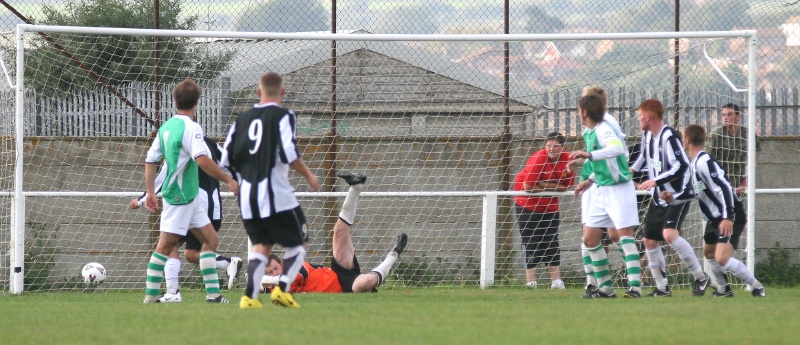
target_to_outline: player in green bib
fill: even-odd
[[[199,263],[206,289],[206,301],[210,303],[228,303],[227,299],[220,294],[219,282],[216,270],[216,250],[218,238],[205,209],[197,197],[199,190],[198,165],[209,175],[226,183],[233,194],[238,194],[238,183],[230,176],[223,172],[210,156],[210,151],[205,143],[202,128],[195,121],[196,116],[195,111],[200,95],[200,89],[193,80],[188,79],[178,83],[173,92],[177,113],[160,127],[157,135],[147,153],[145,168],[145,181],[146,185],[145,206],[150,212],[157,212],[159,207],[155,194],[155,180],[157,168],[161,161],[165,161],[166,177],[161,189],[165,207],[161,213],[160,233],[156,249],[151,255],[147,269],[145,303],[157,303],[164,274],[164,270],[169,254],[180,245],[180,239],[190,231],[199,239],[202,244]]]
[[[167,174],[162,189],[162,196],[167,203],[174,205],[180,205],[189,203],[196,197],[199,191],[198,164],[188,155],[186,150],[182,150],[184,138],[187,133],[189,138],[193,138],[198,126],[190,126],[195,123],[188,117],[178,114],[163,124],[157,132],[167,169]],[[202,135],[202,128],[197,134]]]
[[[598,285],[595,292],[585,297],[594,298],[612,298],[617,297],[613,289],[607,255],[601,243],[603,228],[615,228],[620,236],[620,242],[623,251],[629,288],[623,296],[629,298],[641,298],[641,275],[640,258],[632,228],[639,224],[635,189],[629,169],[626,146],[615,129],[604,120],[605,105],[602,99],[593,93],[580,98],[579,111],[582,123],[587,129],[584,133],[586,151],[575,151],[570,154],[570,159],[587,159],[583,169],[589,168],[588,176],[575,188],[575,194],[579,196],[584,192],[593,193],[583,214],[586,215],[583,238],[585,246],[589,249],[593,271]],[[596,184],[596,188],[590,188],[592,184]]]

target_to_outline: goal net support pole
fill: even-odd
[[[747,210],[748,214],[747,227],[747,263],[749,270],[755,274],[755,237],[756,185],[757,181],[756,174],[756,139],[755,130],[756,126],[755,115],[756,95],[757,83],[756,79],[757,63],[756,59],[757,43],[757,36],[754,30],[748,37],[748,120],[748,136],[747,140],[748,144],[747,161]]]
[[[9,280],[10,292],[14,294],[22,293],[24,286],[24,257],[25,229],[25,197],[23,193],[23,160],[24,144],[23,140],[24,130],[24,37],[25,29],[19,26],[15,36],[17,52],[16,58],[15,117],[15,124],[14,128],[15,140],[14,194],[12,198],[12,205],[11,220],[12,234],[9,245],[10,249],[10,276]]]

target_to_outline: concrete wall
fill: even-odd
[[[50,274],[49,282],[72,279],[85,262],[100,261],[111,272],[108,287],[139,288],[155,235],[149,224],[155,220],[143,211],[129,211],[126,206],[132,197],[32,197],[27,199],[28,245],[32,248],[57,248]],[[359,205],[359,213],[353,233],[357,254],[364,270],[377,265],[391,247],[396,233],[407,232],[411,238],[402,262],[413,264],[413,257],[426,263],[416,277],[426,279],[445,279],[452,283],[476,283],[476,264],[480,257],[481,213],[482,199],[473,197],[364,197]],[[370,192],[411,191],[478,191],[499,189],[501,149],[498,138],[484,137],[394,139],[363,137],[339,140],[338,168],[368,173]],[[142,190],[144,140],[78,140],[56,141],[40,138],[25,143],[25,190],[131,192]],[[795,261],[800,257],[800,239],[794,231],[800,217],[796,211],[800,205],[800,198],[791,194],[766,194],[757,196],[756,231],[755,243],[760,252],[778,242],[782,248],[791,250]],[[792,174],[800,166],[786,157],[796,157],[800,150],[797,139],[764,139],[758,158],[758,188],[788,188],[800,186],[800,175]],[[341,199],[307,197],[302,200],[310,225],[312,240],[309,249],[309,261],[322,263],[329,259],[330,227],[336,219]],[[520,280],[523,268],[515,218],[507,213],[510,199],[504,198],[498,217],[498,256],[510,260],[499,272],[498,280]],[[579,249],[580,245],[579,201],[572,197],[563,197],[561,217],[562,266],[566,276],[578,277],[580,269]],[[221,233],[220,254],[246,256],[246,236],[238,220],[238,211],[232,199],[225,201],[226,220]],[[329,144],[314,140],[300,140],[305,162],[320,176],[324,176],[325,157]],[[530,153],[542,146],[541,141],[519,140],[512,143],[512,179]],[[695,247],[701,246],[702,223],[695,207],[687,222],[686,235]],[[2,216],[0,245],[7,249],[9,238],[8,216]],[[0,198],[1,214],[8,214],[10,198]],[[9,186],[11,171],[0,171],[0,181]],[[0,270],[0,283],[7,284],[8,269]],[[306,188],[299,178],[293,177],[299,192]],[[8,267],[8,255],[0,257],[1,267]],[[335,190],[344,191],[347,187],[338,181]],[[47,258],[47,252],[39,251],[39,258]],[[573,140],[566,149],[571,150],[577,145]],[[185,265],[184,270],[192,270],[194,265]]]
[[[800,224],[800,194],[761,194],[756,196],[756,235],[755,240],[756,248],[760,249],[773,248],[777,242],[781,248],[792,250],[793,262],[800,262],[800,239],[797,229]],[[770,138],[761,140],[762,150],[757,156],[757,188],[800,188],[800,174],[797,173],[800,166],[793,157],[800,155],[800,139],[794,138]]]

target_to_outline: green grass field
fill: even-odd
[[[736,290],[736,298],[724,299],[710,297],[692,298],[688,290],[678,291],[673,298],[580,300],[581,290],[571,289],[562,291],[503,288],[482,290],[473,288],[386,289],[376,294],[304,294],[295,296],[302,308],[287,309],[268,304],[261,310],[240,310],[237,303],[242,291],[226,292],[234,303],[229,305],[206,305],[201,291],[183,291],[184,302],[179,304],[143,305],[141,292],[78,293],[26,293],[18,296],[6,294],[0,296],[0,344],[187,344],[191,342],[218,344],[270,343],[275,344],[624,344],[795,344],[798,340],[791,335],[800,327],[800,289],[768,288],[768,298],[755,299],[746,291]]]

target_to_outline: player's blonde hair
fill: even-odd
[[[584,88],[582,92],[582,96],[594,95],[598,96],[601,100],[603,105],[603,110],[607,112],[607,96],[606,91],[602,87],[596,86],[589,86]]]

